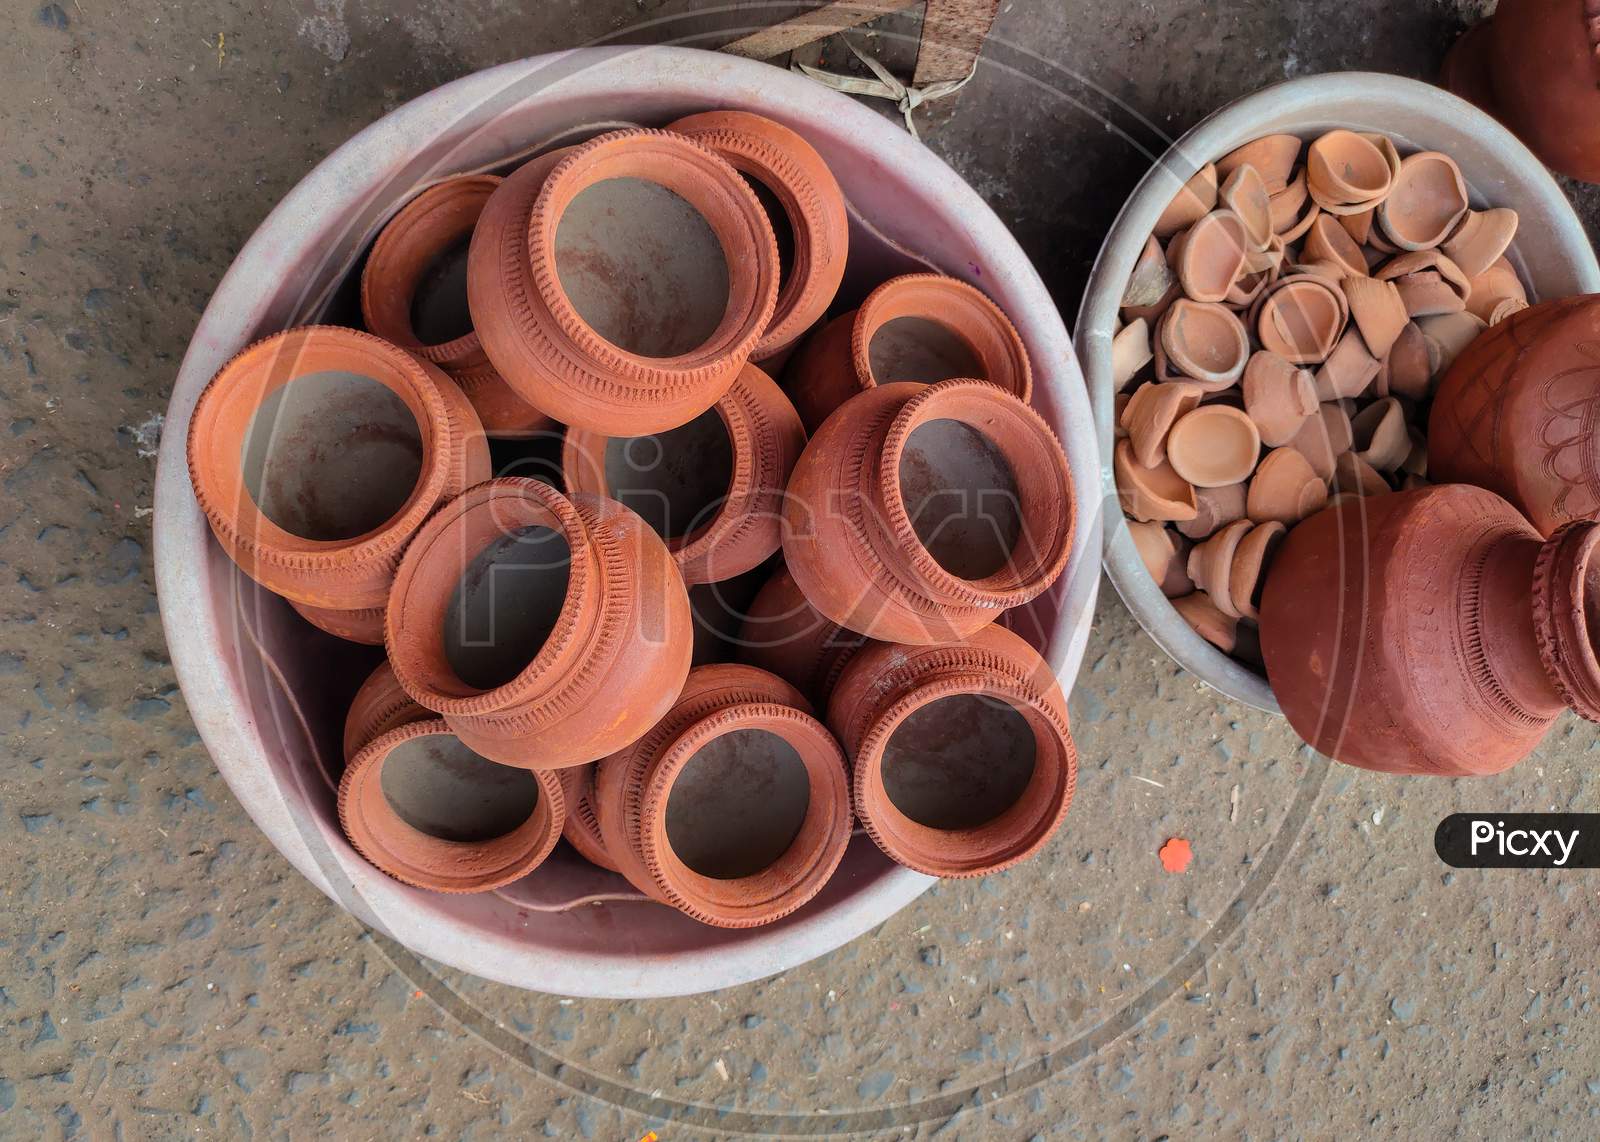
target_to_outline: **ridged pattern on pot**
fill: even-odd
[[[1533,586],[1533,611],[1540,656],[1548,677],[1567,706],[1585,720],[1600,722],[1600,665],[1596,664],[1595,640],[1600,632],[1590,628],[1587,597],[1596,582],[1591,564],[1600,545],[1600,523],[1579,520],[1561,527],[1542,547],[1536,563]]]
[[[784,510],[784,548],[787,565],[812,605],[831,620],[875,639],[926,644],[963,637],[1046,590],[1065,568],[1075,533],[1072,479],[1058,441],[1046,423],[1021,401],[988,382],[956,379],[929,385],[902,383],[878,386],[854,398],[809,442],[790,482]],[[967,423],[1002,454],[1018,484],[1021,534],[1004,568],[982,579],[966,580],[944,569],[916,535],[899,490],[899,458],[912,431],[937,418]],[[1014,557],[1025,545],[1029,553],[1018,568]]]
[[[710,407],[730,384],[770,322],[777,295],[777,246],[771,227],[753,191],[723,158],[682,136],[657,130],[636,129],[611,132],[564,153],[540,180],[537,196],[528,201],[535,175],[509,177],[486,208],[469,255],[469,303],[489,357],[520,395],[564,423],[616,435],[638,435],[679,426]],[[648,160],[672,164],[681,177],[698,183],[704,193],[684,193],[686,185],[671,187],[700,212],[722,243],[729,273],[730,311],[709,341],[689,353],[670,358],[649,358],[626,352],[605,339],[578,314],[560,284],[554,252],[556,229],[567,202],[587,185],[582,180],[593,168]],[[702,207],[708,196],[719,200],[739,224],[709,216]],[[630,177],[614,171],[604,177]]]
[[[290,600],[290,605],[302,618],[324,632],[346,640],[366,645],[381,646],[383,642],[384,607],[378,607],[344,610],[325,608]]]
[[[461,390],[437,368],[370,334],[340,327],[304,326],[267,337],[248,346],[222,367],[198,399],[187,442],[189,472],[195,495],[217,538],[233,560],[257,582],[295,601],[333,610],[354,610],[383,605],[405,544],[437,505],[489,475],[490,461],[481,426]],[[408,403],[422,436],[423,462],[419,482],[404,506],[379,528],[348,541],[325,542],[300,539],[267,520],[254,503],[244,483],[239,457],[254,412],[269,392],[316,369],[294,368],[280,375],[272,363],[280,350],[292,352],[297,363],[308,353],[382,383]],[[235,392],[263,367],[268,370],[251,393]],[[229,427],[219,440],[218,420],[225,418]],[[245,403],[230,409],[230,402],[243,399]]]
[[[736,168],[761,182],[781,202],[795,240],[788,281],[781,283],[771,324],[751,353],[758,360],[774,355],[797,341],[823,314],[837,292],[845,270],[848,247],[848,217],[842,192],[821,156],[800,135],[770,119],[739,111],[713,111],[690,116],[667,125],[668,130],[679,132],[714,150]]]
[[[895,861],[930,875],[959,878],[979,876],[1007,869],[1037,853],[1061,825],[1076,789],[1077,758],[1063,695],[1047,664],[1017,634],[991,625],[964,642],[930,646],[872,646],[852,660],[831,697],[827,721],[845,747],[852,768],[853,802],[856,814],[880,848]],[[1060,768],[1053,787],[1041,789],[1046,801],[1017,839],[974,852],[971,834],[981,835],[994,821],[962,830],[937,830],[914,823],[877,790],[884,751],[891,737],[911,713],[942,699],[966,694],[998,697],[1044,721],[1054,736],[1060,756],[1048,760],[1036,746],[1034,776],[1017,804],[1029,798],[1041,771],[1054,761]],[[937,845],[950,851],[934,854],[900,842],[897,833],[909,827],[910,833],[946,834]]]
[[[381,787],[381,768],[388,755],[399,746],[430,735],[451,733],[444,720],[434,719],[402,725],[373,740],[351,760],[339,785],[337,806],[340,825],[353,846],[370,863],[394,879],[413,887],[454,894],[485,892],[519,880],[542,864],[561,836],[565,817],[565,800],[561,781],[554,772],[533,771],[539,787],[537,804],[526,822],[506,834],[484,841],[461,842],[438,839],[409,825],[389,806]]]
[[[614,872],[618,870],[606,847],[593,800],[594,792],[594,765],[570,767],[557,771],[563,786],[566,803],[566,817],[561,834],[578,853],[593,864]]]
[[[440,511],[419,533],[399,571],[386,618],[386,647],[401,683],[419,703],[442,714],[464,742],[490,759],[527,768],[557,768],[589,762],[612,751],[669,706],[689,668],[692,640],[687,592],[663,544],[635,513],[607,498],[579,493],[569,499],[540,481],[504,477],[476,486]],[[458,681],[443,658],[442,637],[426,629],[426,614],[440,614],[472,557],[443,540],[469,511],[514,510],[517,499],[529,503],[534,516],[543,511],[571,551],[567,589],[556,623],[533,658],[513,679],[493,689],[478,690]],[[647,639],[642,625],[653,618],[661,622],[660,638]],[[424,592],[415,581],[426,575],[442,579]],[[651,582],[650,572],[660,572],[661,582]],[[659,602],[661,615],[647,613]],[[600,744],[580,749],[589,738]]]
[[[750,605],[740,635],[739,660],[779,676],[801,691],[816,708],[825,709],[830,695],[844,669],[869,640],[822,615],[809,604],[790,573],[781,568],[773,574]]]
[[[346,714],[343,737],[343,753],[346,764],[367,744],[384,733],[414,721],[432,719],[434,715],[412,699],[401,686],[390,664],[386,660],[377,666],[358,690]]]
[[[787,480],[806,443],[804,429],[783,391],[759,367],[748,363],[715,405],[733,448],[733,477],[722,504],[713,520],[690,533],[664,540],[687,584],[722,582],[754,568],[781,547],[780,513]],[[619,489],[610,488],[605,472],[606,446],[611,437],[577,428],[568,429],[563,444],[563,475],[570,490],[608,496]]]

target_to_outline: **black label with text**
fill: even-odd
[[[1440,822],[1435,832],[1435,848],[1441,860],[1457,868],[1600,868],[1600,814],[1565,814],[1495,813],[1454,813]]]

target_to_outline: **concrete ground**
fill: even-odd
[[[676,2],[242,0],[13,0],[0,44],[0,422],[0,667],[6,767],[0,773],[0,842],[7,858],[0,935],[0,1137],[338,1137],[703,1138],[753,1115],[773,1132],[826,1134],[819,1111],[878,1111],[870,1136],[993,1139],[1197,1136],[1594,1136],[1600,1099],[1594,876],[1446,871],[1431,851],[1435,823],[1454,809],[1593,807],[1599,787],[1595,727],[1564,719],[1536,755],[1502,778],[1468,785],[1375,777],[1309,757],[1282,723],[1228,703],[1173,667],[1107,589],[1072,707],[1084,771],[1067,826],[1041,859],[991,880],[944,884],[851,946],[771,980],[688,1001],[573,1002],[486,984],[414,960],[319,895],[265,842],[212,768],[176,688],[158,620],[151,561],[152,458],[173,373],[213,286],[264,213],[321,157],[361,126],[437,83],[497,62],[607,36],[717,43],[732,24],[776,19],[786,7],[688,17]],[[1013,0],[1001,16],[985,67],[957,100],[926,113],[926,140],[979,188],[1032,254],[1069,318],[1100,235],[1155,149],[1217,105],[1283,76],[1354,67],[1430,76],[1467,13],[1437,1],[1052,3]],[[1184,876],[1162,873],[1155,849],[1173,834],[1192,839],[1197,858]],[[893,61],[908,53],[882,36],[865,42]],[[1573,192],[1592,224],[1600,200]]]

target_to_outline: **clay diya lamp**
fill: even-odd
[[[1399,292],[1393,282],[1363,276],[1346,278],[1342,284],[1351,316],[1370,355],[1381,360],[1387,355],[1409,320],[1407,309]]]
[[[1159,217],[1153,229],[1153,236],[1165,240],[1192,226],[1215,208],[1219,189],[1217,167],[1208,162],[1196,172],[1178,192]]]
[[[1310,199],[1303,167],[1296,172],[1293,178],[1283,190],[1273,193],[1269,200],[1269,209],[1274,233],[1285,243],[1292,243],[1300,240],[1321,213],[1320,208]]]
[[[1312,275],[1296,274],[1279,279],[1258,301],[1253,321],[1263,347],[1295,365],[1319,364],[1331,353],[1349,316],[1342,292],[1329,280]]]
[[[1165,444],[1168,432],[1175,421],[1198,406],[1203,390],[1199,385],[1187,382],[1151,382],[1143,385],[1132,394],[1119,419],[1119,424],[1132,442],[1134,453],[1140,464],[1148,468],[1156,467],[1164,462],[1166,455]]]
[[[1356,414],[1351,421],[1354,454],[1380,472],[1391,472],[1399,468],[1411,450],[1411,441],[1407,430],[1405,413],[1397,399],[1390,397],[1373,402]]]
[[[693,638],[686,588],[663,541],[632,512],[610,499],[579,493],[569,498],[532,479],[502,478],[479,484],[442,507],[415,536],[395,577],[387,612],[388,657],[403,687],[418,702],[442,715],[466,746],[497,763],[551,770],[592,761],[639,737],[670,705],[689,669]]]
[[[1507,208],[1496,208],[1481,212],[1469,210],[1442,246],[1443,253],[1451,259],[1470,280],[1485,273],[1504,255],[1515,235],[1519,220],[1517,212]]]
[[[1173,241],[1177,251],[1175,268],[1178,279],[1187,298],[1195,302],[1223,302],[1245,269],[1246,252],[1251,241],[1245,225],[1238,215],[1227,209],[1218,209],[1206,215]]]
[[[1240,220],[1251,248],[1264,249],[1275,233],[1272,223],[1269,189],[1258,170],[1247,162],[1237,167],[1227,176],[1219,191],[1219,203]]]
[[[410,886],[448,893],[483,893],[523,878],[544,861],[560,838],[565,818],[564,792],[557,774],[498,765],[476,754],[455,735],[445,721],[436,718],[408,723],[375,738],[352,758],[339,785],[337,804],[341,827],[362,857],[391,877]]]
[[[812,606],[837,623],[873,638],[921,644],[963,637],[1046,590],[1065,568],[1074,533],[1073,484],[1061,447],[1043,418],[1017,398],[981,380],[951,380],[928,386],[905,383],[880,385],[851,399],[813,436],[790,478],[783,513],[785,562]]]
[[[1341,278],[1349,276],[1360,277],[1366,276],[1368,271],[1367,262],[1360,246],[1349,234],[1336,216],[1324,214],[1318,217],[1307,230],[1301,259],[1308,264],[1331,262],[1343,269]]]
[[[1274,134],[1259,138],[1234,149],[1216,162],[1218,176],[1227,181],[1240,167],[1249,166],[1254,168],[1268,193],[1276,193],[1285,189],[1294,174],[1303,144],[1297,136],[1286,134]]]
[[[1125,525],[1148,572],[1167,597],[1179,597],[1195,589],[1186,571],[1189,547],[1187,541],[1160,523],[1128,520]]]
[[[1353,442],[1350,417],[1342,402],[1320,403],[1317,416],[1307,420],[1289,443],[1289,447],[1299,451],[1319,477],[1325,481],[1332,478],[1337,456],[1351,449]]]
[[[1334,486],[1343,496],[1365,497],[1384,494],[1392,490],[1388,482],[1379,471],[1356,453],[1346,452],[1337,459]]]
[[[1292,727],[1315,749],[1345,763],[1384,772],[1473,777],[1501,772],[1528,754],[1565,709],[1600,721],[1600,669],[1593,622],[1600,523],[1572,522],[1547,540],[1505,500],[1482,488],[1452,484],[1367,498],[1358,507],[1323,513],[1292,531],[1274,558],[1261,606],[1261,642],[1272,687]]]
[[[837,292],[845,269],[848,250],[848,217],[841,189],[821,156],[800,134],[770,119],[743,111],[722,110],[696,114],[671,122],[666,129],[686,136],[717,153],[758,188],[779,241],[780,283],[773,319],[751,354],[756,361],[771,358],[795,342],[822,317]]]
[[[1291,526],[1324,506],[1327,498],[1327,484],[1300,452],[1291,446],[1271,450],[1257,469],[1249,484],[1247,496],[1247,516],[1256,523],[1275,521]]]
[[[876,288],[856,310],[836,318],[806,340],[787,368],[785,386],[808,432],[814,434],[835,409],[857,394],[882,384],[910,381],[929,383],[955,378],[987,380],[1026,402],[1031,397],[1031,371],[1025,347],[1010,320],[981,291],[956,279],[936,274],[915,274],[894,278]]]
[[[1120,304],[1123,320],[1129,323],[1140,320],[1153,324],[1167,306],[1182,293],[1177,279],[1159,242],[1152,236],[1147,241],[1130,277]]]
[[[1358,247],[1366,247],[1370,241],[1376,216],[1376,208],[1371,208],[1356,214],[1342,215],[1335,216],[1342,227]],[[1372,257],[1364,250],[1362,254],[1364,261],[1370,261]]]
[[[1385,237],[1398,248],[1408,251],[1431,249],[1445,240],[1467,213],[1470,205],[1464,180],[1454,160],[1439,152],[1420,152],[1405,157],[1391,192],[1378,207],[1377,219]]]
[[[1467,310],[1491,326],[1512,314],[1528,307],[1526,293],[1515,270],[1505,257],[1501,257],[1481,274],[1469,280]]]
[[[409,202],[384,228],[371,249],[361,277],[361,308],[366,327],[373,333],[440,367],[461,386],[490,437],[526,437],[554,428],[551,419],[517,395],[491,364],[473,327],[466,296],[466,258],[471,236],[487,201],[502,181],[498,176],[484,174],[454,177],[427,189]]]
[[[1242,619],[1258,620],[1260,596],[1265,580],[1264,571],[1287,532],[1287,527],[1274,521],[1256,525],[1238,542],[1229,574],[1228,596]]]
[[[1139,464],[1130,439],[1117,440],[1114,453],[1114,472],[1121,505],[1125,514],[1136,520],[1186,521],[1196,518],[1196,489],[1186,481],[1164,460],[1159,465],[1149,466]]]
[[[1157,374],[1165,380],[1185,380],[1198,386],[1205,392],[1221,391],[1235,384],[1242,375],[1249,356],[1249,340],[1241,320],[1223,305],[1180,298],[1171,305],[1158,324],[1156,351]]]
[[[1430,358],[1434,363],[1434,373],[1448,369],[1455,360],[1488,327],[1487,323],[1470,313],[1464,311],[1454,313],[1421,317],[1417,323],[1427,345]]]
[[[866,648],[846,669],[829,703],[828,721],[852,761],[854,810],[878,846],[896,862],[932,876],[973,877],[999,871],[1035,855],[1060,827],[1074,793],[1077,765],[1064,696],[1049,666],[1017,635],[994,624],[961,641],[931,646],[877,645]]]
[[[358,751],[369,742],[389,731],[412,722],[431,719],[436,716],[418,704],[404,691],[388,662],[384,661],[375,669],[358,690],[346,715],[343,737],[343,756],[347,766]]]
[[[1169,463],[1184,480],[1197,487],[1218,487],[1236,484],[1246,479],[1254,469],[1260,452],[1261,440],[1255,423],[1245,412],[1225,403],[1203,405],[1185,414],[1173,426],[1168,435],[1166,449]]]
[[[621,871],[607,849],[599,824],[595,787],[596,764],[588,764],[555,771],[563,787],[567,812],[562,831],[563,838],[585,859],[596,866],[615,872]]]
[[[757,367],[749,364],[712,408],[684,426],[653,435],[619,438],[571,427],[563,442],[563,476],[567,490],[614,498],[637,513],[665,539],[686,584],[719,582],[749,571],[777,551],[781,543],[779,520],[785,484],[805,444],[805,434],[797,413],[779,387]]]
[[[1153,358],[1152,344],[1150,327],[1144,319],[1140,318],[1130,322],[1114,335],[1112,345],[1112,368],[1114,385],[1120,389],[1135,377]]]
[[[1404,327],[1382,363],[1379,374],[1375,381],[1375,390],[1379,396],[1396,395],[1415,402],[1425,400],[1431,392],[1435,366],[1427,342],[1419,327],[1412,321]]]
[[[1379,372],[1379,362],[1368,348],[1357,327],[1349,327],[1314,375],[1313,382],[1318,401],[1332,401],[1356,397],[1365,391]]]
[[[851,835],[849,778],[841,747],[795,688],[773,675],[746,665],[716,664],[694,669],[669,710],[635,743],[599,762],[595,779],[599,828],[619,871],[639,889],[706,924],[724,928],[747,928],[771,923],[803,906],[822,889],[841,861]]]
[[[601,135],[551,162],[536,158],[503,181],[483,210],[469,251],[468,292],[473,320],[489,358],[523,398],[565,424],[616,435],[636,435],[666,430],[688,422],[711,406],[727,389],[770,327],[778,293],[778,251],[772,228],[755,193],[734,168],[712,151],[676,133],[632,128]],[[618,292],[621,278],[631,282],[627,293]]]
[[[1241,612],[1231,598],[1230,576],[1236,552],[1240,542],[1255,526],[1249,519],[1241,519],[1227,525],[1203,542],[1196,545],[1189,553],[1187,567],[1188,575],[1198,589],[1205,592],[1212,602],[1223,614],[1233,618],[1240,618]]]
[[[187,441],[189,471],[196,496],[222,548],[249,577],[304,608],[301,613],[333,633],[382,638],[370,612],[384,605],[405,544],[440,503],[491,474],[487,442],[471,406],[459,388],[435,367],[370,334],[335,327],[307,326],[271,336],[248,347],[222,367],[198,399]]]
[[[1194,489],[1195,515],[1190,519],[1176,522],[1175,526],[1180,533],[1189,539],[1197,541],[1207,538],[1224,526],[1246,515],[1246,483],[1240,483],[1221,487]]]
[[[1321,136],[1310,144],[1307,154],[1308,192],[1321,209],[1336,214],[1355,214],[1376,206],[1391,193],[1396,173],[1393,160],[1384,145],[1387,139],[1338,128]]]
[[[1264,350],[1253,353],[1243,375],[1242,392],[1246,411],[1256,427],[1262,444],[1275,447],[1289,443],[1310,416],[1316,415],[1318,404],[1311,373],[1296,367],[1274,353]]]
[[[1189,595],[1173,600],[1173,607],[1195,632],[1225,654],[1233,654],[1238,644],[1238,620],[1222,613],[1204,592],[1197,591]]]
[[[787,569],[780,569],[772,574],[750,605],[739,634],[739,660],[774,674],[796,687],[817,709],[824,709],[840,674],[857,652],[869,642],[866,638],[835,623],[812,607]]]
[[[1373,275],[1381,280],[1394,280],[1407,304],[1408,311],[1412,310],[1418,297],[1430,302],[1433,307],[1423,310],[1418,304],[1411,316],[1424,316],[1434,313],[1457,312],[1464,308],[1471,289],[1470,280],[1453,261],[1437,249],[1401,253],[1385,262]],[[1436,283],[1424,292],[1417,282],[1433,282],[1434,277],[1456,296],[1433,298],[1438,289]]]

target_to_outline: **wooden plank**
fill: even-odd
[[[927,0],[913,82],[914,86],[923,87],[933,83],[963,79],[971,72],[997,16],[1000,0]]]
[[[767,59],[796,49],[814,41],[845,31],[880,17],[912,7],[920,0],[836,0],[724,45],[722,51],[754,59]]]

